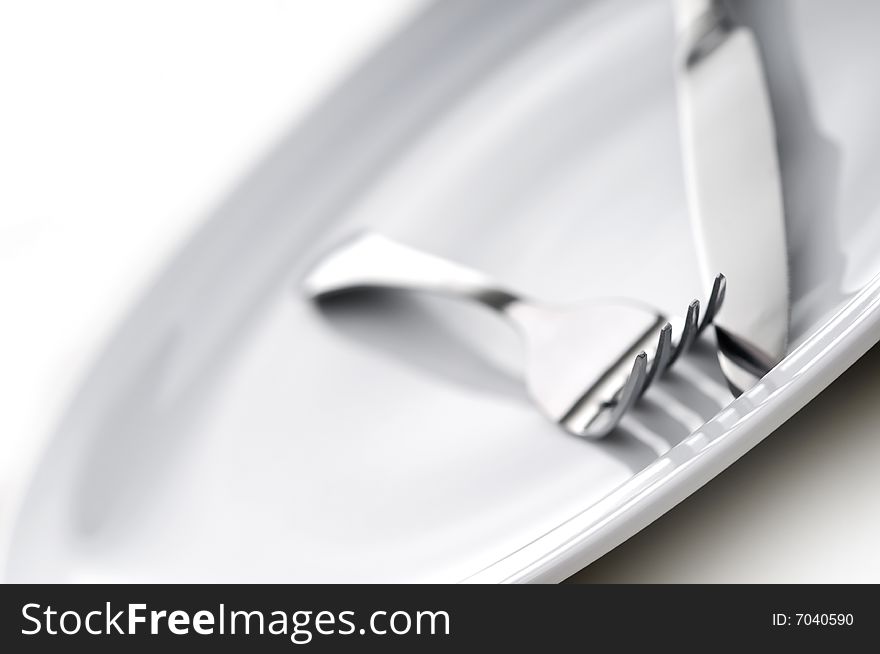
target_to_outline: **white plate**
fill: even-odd
[[[363,225],[478,267],[534,295],[561,301],[593,295],[634,295],[674,313],[702,291],[684,207],[671,70],[671,19],[665,2],[543,2],[440,3],[401,33],[334,94],[245,181],[164,274],[109,345],[59,427],[21,507],[5,572],[10,581],[556,581],[579,569],[672,507],[770,433],[880,338],[880,194],[872,176],[880,161],[876,121],[880,92],[852,62],[878,60],[874,15],[859,20],[822,2],[746,4],[744,13],[757,13],[779,120],[791,253],[794,350],[762,383],[731,404],[706,344],[652,390],[615,437],[597,444],[566,436],[536,413],[517,382],[510,335],[481,313],[447,302],[388,300],[318,311],[297,290],[307,266],[334,240]]]

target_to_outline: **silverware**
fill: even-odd
[[[707,0],[673,0],[679,47],[676,70],[685,172],[691,215],[696,235],[703,273],[723,269],[730,283],[724,315],[715,321],[720,365],[733,392],[738,394],[751,386],[785,356],[789,321],[789,299],[786,244],[781,186],[772,113],[756,42],[750,30],[734,23],[719,1]]]
[[[409,247],[376,234],[363,234],[340,246],[319,262],[305,281],[305,289],[313,299],[355,290],[373,288],[431,292],[475,301],[497,312],[515,326],[527,348],[526,384],[534,401],[547,416],[573,434],[594,438],[606,437],[650,384],[680,357],[715,317],[725,296],[725,278],[717,275],[701,322],[699,301],[695,300],[688,306],[685,317],[669,320],[655,309],[633,301],[592,301],[572,308],[548,307],[502,288],[480,272]]]

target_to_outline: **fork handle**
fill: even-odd
[[[395,289],[433,293],[453,297],[473,300],[504,314],[510,306],[521,300],[516,295],[500,287],[484,274],[468,267],[415,249],[374,233],[365,233],[359,235],[324,258],[309,274],[304,284],[307,293],[314,298],[325,297],[359,289]]]

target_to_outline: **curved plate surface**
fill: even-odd
[[[870,174],[880,165],[879,90],[838,73],[858,74],[846,58],[878,57],[874,15],[859,22],[823,2],[745,4],[742,18],[775,37],[766,53],[778,122],[788,218],[795,350],[755,388],[731,404],[710,348],[699,348],[648,393],[614,438],[596,443],[567,436],[539,416],[520,386],[514,337],[480,311],[446,302],[385,296],[317,308],[306,301],[298,287],[308,266],[336,240],[364,226],[479,268],[535,296],[565,302],[593,295],[638,297],[672,313],[703,292],[685,208],[672,79],[673,27],[666,2],[446,2],[432,7],[363,66],[241,184],[155,285],[106,348],[52,440],[21,508],[4,574],[11,581],[550,581],[562,579],[610,549],[702,485],[773,430],[879,339],[880,193]]]

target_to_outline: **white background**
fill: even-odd
[[[416,0],[288,2],[280,0],[209,0],[117,2],[112,0],[0,2],[0,326],[0,526],[7,525],[15,491],[82,374],[108,335],[170,255],[244,172],[365,54],[420,5]]]
[[[0,530],[8,529],[16,494],[71,393],[110,332],[172,253],[237,179],[362,56],[421,5],[418,0],[287,2],[279,0],[224,1],[76,2],[30,0],[26,2],[0,2],[0,466]],[[877,350],[789,424],[693,498],[581,575],[582,580],[749,581],[880,581],[879,477],[873,473],[880,461],[876,370]]]

